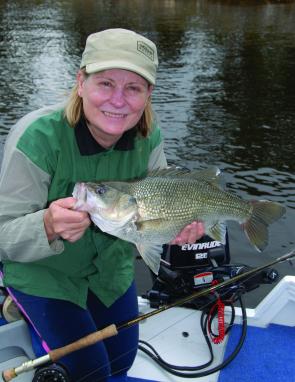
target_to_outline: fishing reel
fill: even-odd
[[[46,366],[37,369],[33,378],[32,382],[70,382],[70,380],[67,372],[64,367],[58,364],[54,363],[53,364]]]

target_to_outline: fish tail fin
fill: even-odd
[[[255,201],[251,202],[253,207],[252,215],[243,225],[244,230],[250,242],[256,247],[258,251],[262,251],[266,247],[268,243],[268,226],[280,218],[286,213],[286,208],[277,203],[268,201],[260,200],[262,201]]]

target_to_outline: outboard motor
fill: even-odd
[[[144,297],[148,299],[152,308],[157,308],[162,305],[169,304],[181,298],[188,296],[195,292],[232,278],[237,275],[253,269],[245,264],[231,264],[228,242],[224,245],[208,236],[204,236],[200,240],[193,244],[186,244],[182,246],[174,245],[164,245],[161,263],[159,273],[157,277],[153,276],[153,286]],[[269,269],[256,274],[247,280],[240,281],[236,284],[232,284],[222,291],[223,299],[232,299],[236,294],[239,289],[239,295],[257,288],[262,284],[269,284],[277,280],[278,276],[278,271]],[[215,295],[208,295],[188,302],[185,306],[201,310],[210,308],[211,304],[215,301]]]

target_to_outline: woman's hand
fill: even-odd
[[[88,213],[83,211],[76,211],[72,210],[76,202],[76,199],[72,197],[67,198],[59,199],[55,201],[50,204],[48,209],[45,210],[44,217],[44,223],[45,229],[49,242],[50,242],[60,237],[70,242],[74,242],[81,238],[87,228],[91,223]]]
[[[195,221],[185,227],[184,228],[176,237],[173,241],[170,242],[170,244],[184,245],[185,244],[193,244],[205,234],[205,228],[203,223],[198,221]]]

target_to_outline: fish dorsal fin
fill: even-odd
[[[218,184],[220,177],[221,172],[220,169],[214,166],[204,169],[196,170],[191,171],[190,176],[197,179],[209,182],[210,183],[214,183]]]
[[[205,181],[217,187],[220,187],[220,176],[221,172],[219,168],[213,166],[205,169],[191,170],[185,168],[171,167],[164,169],[160,169],[152,171],[148,173],[148,177],[155,177],[176,178],[183,178],[196,179],[200,181]]]
[[[221,170],[217,167],[213,166],[208,168],[200,170],[196,170],[190,175],[195,179],[197,179],[206,182],[215,187],[219,189],[222,189],[221,180]]]
[[[211,167],[206,169],[196,170],[190,170],[186,168],[172,167],[164,169],[157,169],[149,172],[147,175],[148,178],[160,178],[158,177],[167,178],[183,178],[196,179],[200,181],[206,181],[209,183],[218,187],[220,186],[219,182],[221,171],[216,167]],[[119,191],[130,195],[132,191],[132,183],[144,178],[139,178],[129,181],[110,181],[104,182],[109,186],[114,188]]]
[[[189,174],[192,172],[188,169],[184,168],[172,167],[168,167],[170,168],[151,170],[153,171],[148,172],[147,176],[150,177],[170,177],[168,178],[177,177],[181,177]]]

